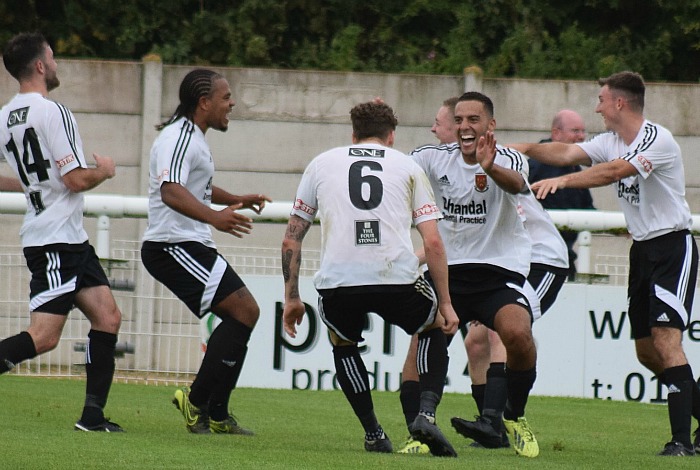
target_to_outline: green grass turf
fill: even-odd
[[[15,469],[224,469],[345,469],[366,468],[407,469],[420,468],[443,469],[598,468],[602,469],[687,468],[700,466],[700,457],[673,459],[654,456],[670,438],[666,406],[584,399],[531,397],[527,415],[540,444],[540,456],[535,459],[517,457],[512,450],[489,450],[469,448],[469,441],[456,434],[449,424],[449,418],[456,415],[472,420],[475,408],[469,395],[446,394],[438,410],[438,422],[460,455],[455,459],[428,456],[366,453],[363,448],[363,431],[341,392],[297,391],[241,388],[233,393],[232,404],[240,423],[256,432],[254,437],[219,435],[192,435],[186,431],[181,415],[170,403],[175,387],[116,383],[112,388],[107,415],[126,429],[124,434],[73,432],[73,425],[81,412],[84,390],[84,381],[4,375],[0,377],[0,468]],[[397,449],[407,436],[397,392],[375,392],[373,396],[379,419]]]

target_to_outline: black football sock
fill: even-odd
[[[482,415],[483,411],[485,392],[486,388],[486,384],[471,384],[472,397],[477,407],[479,415]]]
[[[86,361],[86,397],[81,422],[89,426],[99,424],[104,421],[103,409],[106,405],[114,374],[115,366],[115,347],[118,339],[116,334],[93,330],[88,333],[88,342],[85,353]]]
[[[209,413],[212,420],[221,421],[227,418],[229,414],[228,406],[231,393],[235,388],[243,366],[247,352],[247,344],[250,338],[252,332],[251,328],[236,320],[232,319],[228,319],[221,323],[217,329],[226,322],[225,330],[230,342],[228,350],[224,352],[221,362],[229,367],[229,370],[224,369],[224,373],[219,378],[219,382],[213,387],[209,402]]]
[[[436,408],[442,396],[443,391],[448,368],[447,342],[444,333],[438,328],[436,328],[419,334],[418,338],[417,361],[421,392],[420,408],[419,413],[434,417],[436,412]]]
[[[685,365],[668,368],[664,370],[664,377],[666,381],[668,389],[668,410],[673,442],[681,442],[687,447],[692,447],[690,439],[693,387],[694,381],[690,365]]]
[[[536,371],[535,367],[528,370],[520,371],[514,371],[506,366],[507,390],[507,401],[503,416],[506,419],[514,421],[525,415],[525,409],[530,391],[536,379]]]
[[[349,346],[333,346],[333,353],[337,380],[347,399],[367,434],[375,433],[380,429],[374,412],[372,399],[369,384],[369,377],[364,363],[361,358],[357,345]]]
[[[28,332],[24,331],[18,334],[0,341],[0,374],[10,371],[17,364],[25,360],[34,358],[37,354],[33,340]]]
[[[507,390],[508,384],[506,375],[505,364],[501,362],[495,362],[490,364],[487,374],[487,381],[485,389],[482,416],[487,417],[497,431],[502,429],[502,419],[508,395]]]
[[[419,412],[420,398],[420,385],[418,381],[406,381],[401,384],[400,395],[400,399],[407,426],[413,423]]]
[[[210,336],[202,363],[191,387],[189,398],[191,403],[199,408],[208,408],[209,403],[215,393],[219,403],[229,400],[223,396],[228,396],[233,388],[240,373],[247,350],[247,341],[250,335],[250,328],[231,318],[226,318],[216,327]]]

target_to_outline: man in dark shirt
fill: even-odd
[[[554,142],[575,143],[584,141],[586,134],[584,121],[579,114],[571,110],[565,109],[558,112],[553,119],[550,138],[540,142]],[[545,209],[595,209],[589,189],[582,189],[564,188],[540,201]],[[541,163],[531,158],[528,163],[530,168],[529,180],[531,184],[537,181],[575,172],[582,170],[580,166],[572,166],[556,167]],[[577,255],[573,248],[578,236],[578,231],[567,229],[560,229],[560,233],[567,245],[569,257],[569,274],[568,279],[571,281],[575,280],[576,272],[575,262]]]

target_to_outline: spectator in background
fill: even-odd
[[[577,143],[585,141],[586,131],[584,122],[579,114],[571,110],[565,109],[560,111],[554,116],[551,128],[551,135],[549,139],[543,139],[540,143],[549,142]],[[590,189],[583,189],[565,188],[540,201],[545,209],[585,209],[594,210]],[[530,159],[528,163],[530,167],[529,180],[531,184],[539,180],[556,177],[567,174],[580,171],[580,165],[559,166],[553,166]],[[567,245],[569,257],[569,280],[574,281],[576,273],[576,267],[575,262],[577,255],[573,248],[579,232],[569,229],[559,229],[560,233]]]

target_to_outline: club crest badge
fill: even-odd
[[[488,188],[488,182],[487,175],[485,174],[476,174],[475,177],[475,187],[476,191],[480,192],[484,192],[489,189]]]

